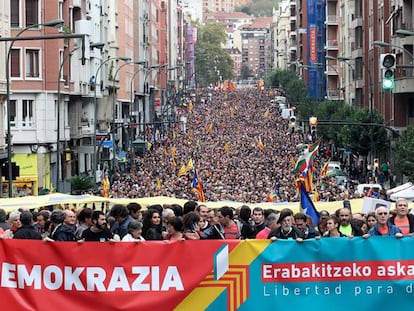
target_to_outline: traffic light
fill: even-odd
[[[396,59],[396,54],[387,53],[385,54],[381,54],[380,57],[380,61],[382,73],[382,86],[385,91],[390,91],[394,88],[395,84],[394,79],[395,79]]]
[[[310,133],[312,142],[315,142],[317,137],[317,129],[318,119],[315,117],[310,117],[309,119]]]
[[[294,133],[296,125],[296,117],[294,116],[290,116],[289,119],[289,126],[291,129],[292,133]]]

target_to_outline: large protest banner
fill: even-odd
[[[414,238],[372,237],[368,239],[331,238],[301,242],[279,240],[273,243],[267,240],[237,241],[203,241],[124,243],[64,242],[44,243],[39,241],[11,240],[0,240],[0,293],[2,308],[6,310],[137,310],[260,310],[277,310],[287,306],[291,309],[322,310],[324,306],[334,306],[335,310],[367,310],[393,308],[398,300],[398,307],[411,307],[414,297]]]

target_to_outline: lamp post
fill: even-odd
[[[145,68],[146,71],[144,77],[144,88],[143,115],[143,124],[144,128],[143,139],[146,145],[146,107],[147,97],[149,101],[149,94],[150,96],[149,90],[149,86],[147,81],[149,76],[149,75],[153,69],[158,69],[158,68],[167,66],[169,64],[161,64],[163,65],[156,64]]]
[[[405,47],[381,41],[374,41],[373,44],[374,46],[381,47],[394,47],[402,49],[404,51],[410,56],[412,62],[414,59],[414,55],[408,50]],[[414,33],[413,34],[414,36]]]
[[[94,109],[93,130],[92,143],[93,147],[92,162],[92,176],[95,182],[96,182],[97,157],[96,151],[96,140],[97,118],[97,87],[95,84],[94,93],[94,104],[93,111]],[[107,63],[112,60],[115,60],[130,61],[130,58],[126,57],[109,57],[109,58],[102,62],[101,63],[97,68],[95,75],[95,79],[97,79],[97,77],[103,65]]]
[[[12,172],[12,146],[11,123],[11,113],[10,90],[10,57],[12,48],[16,39],[22,35],[26,31],[30,29],[37,28],[41,26],[51,27],[55,27],[63,24],[65,21],[58,19],[60,20],[53,20],[38,24],[30,25],[24,28],[17,34],[15,38],[11,38],[9,46],[7,50],[7,55],[5,68],[6,78],[6,84],[7,116],[7,120],[8,150],[7,154],[8,168],[8,196],[12,197],[13,193]]]
[[[125,63],[118,67],[114,74],[113,79],[112,92],[112,104],[113,116],[111,130],[112,134],[113,146],[113,150],[115,150],[114,145],[115,147],[114,141],[115,143],[115,131],[118,129],[115,125],[115,115],[117,115],[117,110],[115,94],[116,95],[115,89],[116,89],[115,83],[117,78],[118,73],[124,66],[132,64],[142,65],[146,63],[146,61],[133,61],[135,62],[126,61]],[[112,165],[112,170],[114,169],[115,159],[115,153],[113,154]]]
[[[61,79],[63,67],[66,60],[70,57],[71,57],[74,52],[80,48],[76,47],[70,51],[62,60],[59,69],[58,77],[57,106],[57,157],[56,161],[57,165],[56,182],[56,192],[59,192],[60,188],[60,182],[61,182],[60,178],[61,166],[60,168],[61,162],[61,158],[60,151],[61,153],[60,136],[60,123],[61,89]],[[92,43],[91,45],[90,43],[90,48],[102,48],[104,44],[102,43]]]

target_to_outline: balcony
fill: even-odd
[[[338,42],[335,38],[335,40],[327,40],[326,45],[326,49],[329,50],[338,50]]]
[[[328,89],[327,92],[327,99],[330,100],[343,100],[343,96],[342,98],[340,90],[338,90]]]
[[[329,26],[338,26],[338,17],[335,15],[328,15],[326,18],[325,24]]]
[[[397,78],[395,81],[395,86],[393,92],[394,93],[402,94],[403,93],[414,93],[414,69],[410,68],[411,69],[403,69],[397,73]]]

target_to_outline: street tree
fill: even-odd
[[[230,56],[223,47],[226,41],[226,36],[224,26],[218,23],[213,22],[209,22],[199,28],[198,29],[197,42],[195,50],[196,81],[203,87],[213,84],[219,80],[224,80],[233,78],[233,62]]]
[[[400,141],[396,146],[396,167],[407,177],[410,182],[414,182],[414,126],[408,126]]]

